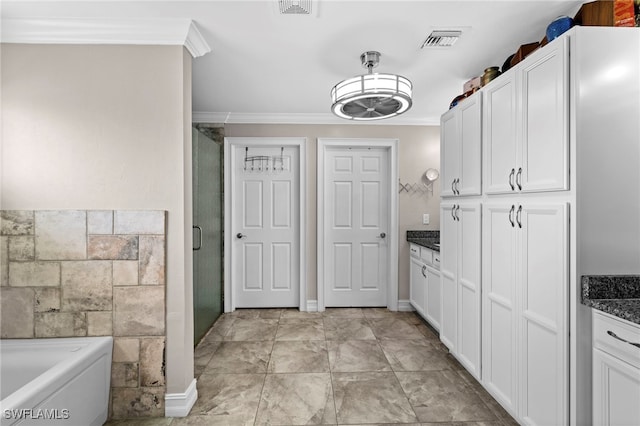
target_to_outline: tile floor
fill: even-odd
[[[157,425],[378,425],[382,424],[429,425],[505,426],[517,424],[447,351],[433,331],[415,314],[384,309],[336,308],[320,313],[305,313],[291,309],[241,310],[221,316],[195,350],[195,367],[199,398],[187,418],[111,421],[108,425],[146,426]]]

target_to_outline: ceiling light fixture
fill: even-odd
[[[389,118],[404,113],[412,106],[412,84],[407,78],[393,74],[372,73],[372,71],[379,63],[380,53],[376,51],[368,51],[361,55],[362,66],[368,69],[368,74],[357,76],[343,81],[334,86],[331,91],[332,110],[335,115],[344,119],[365,121]]]

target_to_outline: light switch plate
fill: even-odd
[[[424,225],[428,225],[430,221],[430,215],[428,214],[423,214],[423,217],[422,222]]]

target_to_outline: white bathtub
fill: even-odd
[[[90,337],[43,339],[5,339],[0,341],[0,425],[70,425],[79,426],[102,425],[107,420],[110,383],[113,339],[109,337]]]

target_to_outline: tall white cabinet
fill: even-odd
[[[443,180],[441,212],[441,312],[440,339],[473,376],[480,379],[481,371],[480,359],[481,353],[481,290],[480,286],[481,274],[481,205],[479,201],[482,189],[481,184],[481,138],[482,134],[481,117],[482,96],[477,92],[455,108],[444,114],[441,120],[441,169],[443,173]]]
[[[579,425],[592,423],[592,400],[591,310],[580,304],[580,279],[581,275],[640,274],[640,124],[640,31],[636,28],[574,27],[496,79],[442,116],[442,175],[452,181],[443,181],[441,212],[442,280],[442,340],[456,357],[518,422],[529,425]],[[462,166],[460,119],[466,101],[470,110],[481,104],[480,139],[475,142],[483,157],[469,170],[481,169],[481,196],[458,191],[458,174]],[[480,263],[479,292],[467,283],[465,267],[470,255]],[[459,212],[476,207],[477,232],[465,230]],[[467,356],[474,332],[478,338],[479,356],[473,360]],[[476,310],[468,302],[471,293],[482,302]],[[474,317],[480,325],[479,332],[469,318]],[[456,133],[457,146],[449,140]]]

